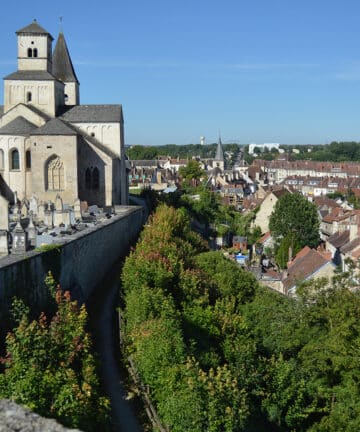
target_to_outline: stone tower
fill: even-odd
[[[34,20],[31,24],[17,31],[18,59],[18,70],[4,78],[4,113],[5,113],[20,103],[34,106],[54,118],[58,110],[64,103],[64,84],[52,74],[52,45],[53,37]]]

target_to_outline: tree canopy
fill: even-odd
[[[110,401],[101,395],[100,386],[96,370],[96,362],[91,349],[91,339],[86,327],[88,318],[85,306],[78,307],[77,303],[71,300],[69,292],[63,293],[59,288],[55,296],[57,310],[53,318],[48,318],[43,312],[38,319],[30,322],[28,316],[29,310],[19,299],[14,301],[14,315],[18,322],[18,326],[6,337],[6,356],[0,361],[5,367],[4,373],[0,375],[0,398],[9,398],[26,406],[42,416],[55,418],[60,421],[63,425],[88,431],[107,430]],[[46,280],[52,284],[52,290],[56,286],[51,277]]]
[[[317,246],[320,240],[319,233],[319,219],[316,206],[303,196],[297,193],[286,193],[279,198],[275,205],[274,210],[270,216],[269,227],[272,234],[279,242],[285,238],[292,240],[301,248],[307,245],[311,247]]]
[[[360,294],[347,289],[348,275],[341,275],[333,284],[325,280],[311,281],[302,285],[295,300],[259,286],[251,274],[247,273],[220,253],[208,251],[197,235],[191,232],[186,212],[161,206],[145,229],[137,246],[125,263],[122,276],[126,306],[124,312],[126,353],[133,356],[134,361],[165,426],[176,432],[190,431],[261,432],[269,431],[350,432],[360,430],[359,352],[360,348],[360,326],[358,318],[360,311]]]

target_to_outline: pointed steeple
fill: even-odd
[[[219,160],[224,161],[224,154],[222,144],[221,137],[219,134],[219,138],[218,140],[216,153],[215,158],[215,160]]]
[[[62,30],[59,34],[53,55],[53,75],[57,78],[64,82],[74,82],[79,83],[75,73],[74,69],[67,46]]]
[[[60,80],[65,84],[64,95],[64,101],[65,105],[78,105],[80,101],[79,94],[79,82],[76,75],[71,59],[64,36],[63,32],[60,31],[54,51],[53,56],[53,65],[52,72],[55,77]]]

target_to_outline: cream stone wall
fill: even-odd
[[[45,35],[29,35],[20,34],[18,37],[18,70],[46,70],[50,73],[52,68],[51,59],[51,43],[49,38]],[[36,58],[32,57],[28,57],[28,48],[32,49],[36,48],[38,50],[38,54]]]
[[[68,82],[70,83],[65,83],[65,87],[64,92],[67,97],[65,99],[65,105],[79,105],[80,103],[79,90],[79,85],[75,82]]]
[[[0,127],[4,126],[13,120],[20,116],[25,118],[31,123],[39,127],[45,124],[44,118],[27,108],[27,105],[19,104],[11,109],[11,110],[6,112],[0,119]]]
[[[11,190],[16,191],[20,200],[31,194],[31,173],[25,170],[26,164],[26,150],[30,149],[30,144],[29,139],[22,136],[14,136],[0,135],[0,151],[2,151],[3,161],[3,170],[0,169],[3,178]],[[15,149],[17,149],[19,153],[19,169],[13,170],[10,165],[11,163],[11,152]]]
[[[55,202],[56,195],[60,193],[64,203],[72,203],[78,196],[78,172],[76,160],[77,160],[77,136],[44,136],[40,135],[31,137],[32,165],[33,180],[32,183],[33,190],[39,199],[43,201],[51,200]],[[49,160],[55,156],[59,156],[63,164],[64,172],[64,185],[62,190],[46,190],[46,167]]]
[[[120,145],[121,141],[121,127],[120,123],[74,123],[75,127],[76,126],[90,136],[94,134],[93,136],[100,142],[108,148],[119,157],[121,157],[121,149]]]
[[[59,106],[64,104],[63,89],[64,85],[57,81],[36,81],[26,80],[22,81],[18,80],[5,80],[4,103],[4,111],[6,112],[20,103],[27,104],[31,104],[51,116],[54,117]],[[27,96],[28,92],[31,92],[31,101],[27,103]]]
[[[107,205],[112,205],[111,187],[112,167],[112,159],[98,148],[81,137],[79,140],[78,161],[79,189],[79,198],[88,202],[91,204],[96,204],[100,206]],[[87,188],[85,182],[85,173],[87,168],[92,170],[96,167],[99,171],[99,179],[100,181],[98,189]]]
[[[275,205],[278,200],[276,196],[275,195],[271,193],[266,197],[262,203],[258,212],[257,212],[254,224],[255,225],[260,227],[263,234],[269,231],[269,222],[270,216],[273,211]]]

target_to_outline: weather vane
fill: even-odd
[[[63,16],[61,16],[59,17],[60,25],[60,31],[62,31],[63,30],[62,25],[63,20]]]

